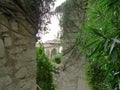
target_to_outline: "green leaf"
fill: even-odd
[[[102,34],[98,32],[99,31],[94,29],[93,32],[98,36],[106,39],[106,37]]]
[[[109,54],[110,53],[111,54],[115,46],[115,42],[116,43],[114,40],[111,46]]]
[[[87,49],[91,46],[98,42],[98,40],[96,40],[94,41],[89,43],[89,44],[82,48],[83,50]]]
[[[113,50],[111,54],[112,61],[115,61],[115,50]]]
[[[108,44],[110,40],[108,39],[107,39],[104,45],[104,49],[106,52]]]
[[[104,41],[100,42],[96,45],[96,46],[95,50],[88,56],[91,57],[95,54],[96,54],[96,52],[99,56],[103,53],[100,52],[103,51],[104,47],[103,47],[105,42]],[[99,53],[100,54],[98,54],[98,53]]]

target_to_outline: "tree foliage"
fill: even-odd
[[[53,66],[50,61],[47,57],[46,55],[45,57],[44,48],[42,44],[38,49],[37,47],[37,78],[36,76],[37,83],[42,90],[55,90],[55,86],[53,82],[53,74],[54,70]]]
[[[0,11],[1,15],[3,15],[9,20],[7,21],[14,20],[18,23],[23,26],[26,26],[23,22],[27,21],[30,25],[32,25],[35,30],[34,33],[32,33],[28,30],[27,30],[29,33],[30,34],[34,35],[34,37],[37,32],[39,28],[41,30],[46,30],[46,25],[49,21],[50,17],[50,9],[51,7],[49,6],[53,5],[54,1],[55,0],[0,0]],[[7,25],[5,25],[2,23],[0,23],[0,25],[6,26],[7,28]],[[15,30],[11,30],[17,33],[22,33],[20,32],[16,32]]]
[[[120,66],[120,59],[119,61],[120,55],[120,46],[119,48],[120,42],[120,24],[119,26],[120,18],[120,1],[118,0],[95,0],[93,3],[89,2],[88,8],[89,8],[87,15],[86,29],[85,27],[85,29],[87,33],[88,36],[89,34],[89,40],[85,48],[91,47],[89,48],[90,50],[89,55],[90,61],[88,62],[90,62],[89,66],[91,67],[93,67],[88,69],[87,75],[89,79],[89,81],[92,86],[93,90],[119,90],[120,88],[119,83],[120,85],[120,69],[119,64]],[[100,72],[96,73],[96,72],[100,70]],[[93,69],[96,68],[96,70]],[[95,82],[97,83],[92,83]],[[94,63],[94,67],[93,65]],[[91,76],[92,74],[92,78]],[[97,81],[94,81],[95,80]]]

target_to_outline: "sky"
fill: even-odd
[[[42,36],[41,39],[42,37],[42,42],[46,42],[44,41],[55,39],[55,35],[56,36],[58,31],[60,30],[59,21],[56,16],[52,16],[51,19],[51,24],[48,25],[49,30],[50,29],[48,33],[44,35],[42,35]],[[56,0],[55,4],[54,9],[58,6],[62,4],[65,0]]]

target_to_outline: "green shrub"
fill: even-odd
[[[88,7],[89,9],[86,16],[87,16],[87,20],[85,24],[85,28],[86,36],[89,36],[88,40],[86,42],[86,46],[83,48],[87,48],[85,49],[89,50],[88,54],[90,61],[87,69],[87,73],[86,73],[88,81],[92,88],[91,90],[120,90],[120,33],[117,31],[120,31],[120,23],[120,1],[118,0],[97,0],[91,1],[89,0]],[[115,13],[112,12],[114,11]]]
[[[53,66],[48,58],[45,56],[44,49],[43,45],[42,45],[38,48],[37,49],[37,75],[36,79],[37,83],[42,90],[55,90],[55,86],[53,82],[53,74],[54,70]]]
[[[105,77],[104,71],[105,73],[105,71],[101,69],[101,67],[100,63],[96,62],[90,62],[92,63],[88,63],[88,65],[86,67],[86,78],[90,86],[91,90],[104,90],[104,85],[103,84]]]
[[[120,62],[118,61],[114,62],[110,62],[109,60],[102,59],[104,60],[101,62],[97,60],[93,60],[89,62],[86,68],[86,78],[91,88],[91,90],[119,90],[120,86],[119,87],[120,81],[120,66],[119,68]]]
[[[53,58],[56,63],[59,64],[61,63],[62,58],[62,54],[56,54]]]

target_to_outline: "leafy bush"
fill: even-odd
[[[85,27],[86,32],[89,37],[89,39],[85,48],[88,49],[89,49],[89,57],[90,61],[89,62],[88,67],[86,70],[87,79],[92,88],[92,90],[120,90],[120,51],[120,23],[120,1],[118,0],[96,0],[93,2],[89,1],[88,5],[89,9],[87,16],[86,29]]]
[[[53,58],[57,64],[60,64],[62,59],[62,54],[56,54]]]
[[[120,66],[119,68],[120,62],[116,61],[117,62],[111,62],[108,60],[104,59],[104,61],[101,60],[103,62],[99,62],[101,61],[99,60],[93,61],[95,60],[89,61],[89,62],[86,68],[86,78],[91,88],[91,90],[119,90],[119,85],[120,83],[119,79],[120,81]]]
[[[55,86],[53,82],[53,74],[54,70],[53,66],[48,58],[45,56],[44,49],[43,45],[42,45],[38,48],[37,49],[37,79],[36,77],[37,83],[42,90],[55,90]]]
[[[103,84],[105,77],[104,71],[105,72],[104,70],[99,67],[101,67],[100,63],[96,62],[90,62],[92,63],[89,62],[86,68],[86,78],[90,86],[91,90],[106,90],[102,88],[104,88],[104,86]]]

